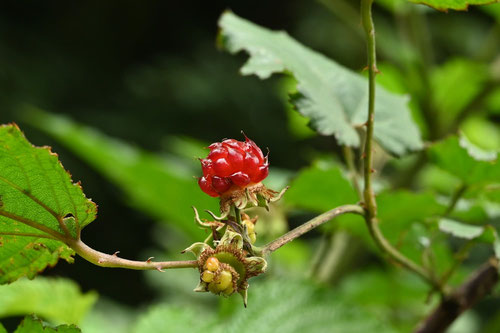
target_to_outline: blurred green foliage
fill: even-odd
[[[30,9],[12,1],[0,4],[0,91],[3,123],[17,121],[35,145],[51,144],[75,180],[82,180],[85,193],[101,205],[97,222],[89,226],[82,237],[96,248],[108,252],[119,250],[127,257],[147,258],[152,255],[177,259],[182,248],[205,235],[194,225],[190,206],[216,211],[217,201],[199,192],[194,177],[199,175],[196,157],[202,157],[206,144],[227,137],[241,138],[241,129],[261,146],[269,146],[272,170],[268,184],[277,189],[290,182],[292,189],[266,219],[274,229],[283,232],[285,219],[290,228],[335,205],[358,202],[341,149],[332,137],[319,136],[305,127],[308,120],[291,110],[287,94],[297,82],[289,76],[262,81],[236,75],[245,56],[233,57],[216,51],[214,44],[217,18],[227,6],[239,15],[268,28],[285,30],[301,43],[360,73],[365,65],[365,49],[357,3],[341,0],[314,1],[278,1],[257,6],[240,2],[200,3],[196,6],[149,1],[139,4],[131,2],[30,3]],[[221,299],[190,293],[198,279],[193,271],[129,272],[93,269],[78,259],[76,265],[60,265],[31,282],[22,280],[4,288],[14,289],[32,282],[33,293],[21,310],[0,312],[4,324],[12,332],[22,316],[33,312],[52,324],[80,322],[83,332],[178,332],[196,327],[210,331],[252,331],[357,332],[364,330],[387,332],[408,332],[439,302],[435,295],[425,304],[430,288],[413,276],[384,262],[371,240],[361,218],[343,215],[321,230],[289,244],[272,255],[266,278],[251,281],[249,308],[244,310],[238,298]],[[437,224],[457,189],[465,183],[468,188],[448,217],[455,222],[499,229],[500,224],[498,159],[500,107],[500,4],[469,8],[468,12],[443,13],[403,1],[377,1],[374,12],[381,74],[376,80],[390,92],[409,95],[411,115],[431,150],[398,159],[376,150],[379,216],[383,232],[403,253],[440,273],[449,269],[455,253],[468,241],[448,236]],[[496,332],[500,329],[498,288],[495,294],[461,317],[448,332]],[[451,280],[455,285],[493,253],[492,247],[478,244]],[[60,295],[80,305],[78,313],[36,308],[35,300],[47,296],[42,284],[51,284],[55,309]],[[326,257],[339,259],[321,272],[338,278],[316,280],[318,261]],[[343,248],[332,241],[339,232],[347,233],[349,246]],[[50,275],[70,276],[86,291],[82,295],[70,281],[54,279]],[[84,315],[97,296],[90,288],[101,295],[94,308]],[[0,288],[0,301],[13,294]],[[261,232],[260,236],[266,240],[277,236]],[[355,165],[359,165],[360,153],[355,151]]]

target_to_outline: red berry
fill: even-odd
[[[214,173],[212,160],[207,159],[200,159],[202,166],[203,175],[206,176]]]
[[[207,178],[205,176],[200,178],[199,177],[198,183],[203,192],[204,192],[213,197],[216,197],[220,195],[213,189],[211,182],[212,182],[212,178],[211,177]]]
[[[234,184],[240,187],[243,187],[249,184],[251,180],[249,176],[246,174],[240,171],[235,173],[230,177],[233,184]]]
[[[213,176],[212,179],[212,185],[215,190],[219,193],[223,193],[230,189],[231,187],[231,180],[228,178],[224,177],[224,178],[217,176]]]
[[[231,166],[227,160],[228,159],[220,158],[215,161],[213,169],[214,169],[214,174],[215,174],[221,177],[226,177],[232,174],[233,170],[232,165]]]
[[[199,181],[200,188],[206,193],[212,196],[219,196],[232,189],[242,189],[254,183],[258,183],[267,177],[268,173],[268,163],[261,150],[253,141],[247,138],[244,142],[231,139],[227,139],[221,142],[214,143],[209,146],[210,152],[207,158],[200,160],[202,166],[203,176]]]

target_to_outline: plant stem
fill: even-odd
[[[375,106],[375,77],[377,73],[376,60],[375,31],[372,16],[372,8],[373,0],[361,0],[361,14],[363,27],[365,31],[367,44],[367,56],[369,76],[369,91],[367,127],[364,150],[364,189],[363,194],[365,213],[364,215],[366,223],[372,237],[379,248],[393,260],[404,267],[414,272],[434,286],[437,290],[441,290],[441,286],[433,277],[429,272],[403,255],[386,240],[378,226],[376,201],[372,186],[372,169],[373,161],[372,147],[374,126]]]
[[[461,184],[456,190],[453,194],[453,195],[447,208],[443,215],[443,217],[445,217],[449,215],[454,209],[456,205],[461,197],[465,192],[467,189],[467,185],[463,184]]]
[[[347,213],[352,213],[362,215],[365,213],[362,207],[357,205],[343,205],[345,206],[340,206],[324,213],[308,221],[296,228],[283,235],[277,239],[269,243],[262,248],[262,257],[278,249],[289,242],[290,242],[304,234],[321,225],[329,221],[337,216]]]
[[[149,259],[145,261],[137,261],[120,258],[115,254],[113,255],[106,254],[93,249],[88,246],[80,240],[75,240],[71,239],[66,241],[67,245],[71,247],[77,254],[86,260],[98,266],[114,268],[121,268],[137,270],[155,270],[162,271],[163,269],[182,268],[195,268],[199,266],[197,260],[183,261],[177,261],[155,262]]]
[[[235,205],[233,206],[235,215],[236,221],[239,225],[242,225],[241,214],[239,207],[238,209]]]
[[[366,124],[366,134],[364,150],[364,188],[363,197],[368,219],[374,219],[376,216],[376,204],[371,182],[373,158],[372,157],[372,148],[374,125],[375,101],[375,76],[377,71],[376,64],[376,57],[375,34],[374,26],[371,13],[371,9],[373,0],[361,0],[361,11],[362,21],[366,36],[367,44],[367,52],[369,80],[368,118]]]

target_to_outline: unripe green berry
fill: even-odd
[[[206,261],[204,266],[205,266],[204,268],[210,271],[215,272],[219,267],[219,261],[217,258],[213,257],[209,257]]]
[[[232,294],[233,294],[234,290],[232,283],[231,285],[230,283],[229,287],[223,290],[223,293],[228,296]]]
[[[219,291],[222,291],[226,289],[230,286],[232,286],[232,276],[231,272],[225,270],[221,272],[218,278],[218,287]]]
[[[202,274],[201,278],[204,282],[209,283],[213,281],[214,277],[214,273],[212,271],[206,270],[202,273]]]
[[[220,291],[218,287],[218,284],[214,281],[213,281],[208,284],[207,289],[211,292],[215,294],[218,294]]]

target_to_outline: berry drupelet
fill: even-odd
[[[252,185],[259,183],[268,176],[269,171],[268,166],[268,157],[263,155],[262,150],[251,140],[247,138],[244,142],[231,139],[227,139],[221,142],[214,143],[209,146],[210,152],[206,158],[200,160],[202,166],[203,176],[199,179],[198,183],[202,191],[213,197],[218,197],[228,192],[235,190],[240,190]]]

